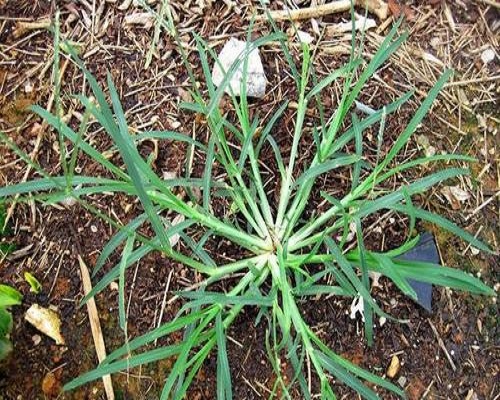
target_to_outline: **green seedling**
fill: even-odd
[[[13,321],[12,320],[12,315],[9,309],[14,305],[20,305],[22,301],[22,295],[15,289],[6,285],[0,284],[0,361],[7,357],[7,356],[12,350],[12,344],[10,340],[10,334],[12,330]]]
[[[36,294],[40,293],[42,287],[41,283],[37,280],[35,276],[29,272],[24,272],[24,278],[26,281],[30,286],[30,291]]]

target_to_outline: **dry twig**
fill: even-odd
[[[50,27],[51,22],[50,18],[42,18],[42,19],[34,21],[29,22],[25,21],[17,21],[13,33],[13,37],[16,39],[22,37],[26,33],[32,30],[47,29]]]
[[[454,362],[445,346],[443,341],[440,336],[436,328],[430,319],[427,319],[430,326],[437,340],[440,347],[443,351],[444,352],[449,363],[453,370],[454,371],[456,371],[456,367]]]
[[[294,21],[298,20],[323,17],[330,14],[344,12],[350,10],[351,6],[351,0],[338,0],[325,4],[294,10],[287,10],[271,11],[270,16],[275,20],[290,20]],[[355,6],[362,7],[366,7],[368,11],[376,15],[379,19],[384,20],[388,17],[388,4],[381,0],[354,0],[353,2]],[[257,16],[256,20],[264,21],[267,17],[266,13],[263,15]]]

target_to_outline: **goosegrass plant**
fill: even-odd
[[[2,139],[41,175],[28,182],[0,188],[0,199],[20,195],[19,201],[35,198],[49,205],[72,197],[118,229],[103,249],[93,271],[95,277],[112,254],[121,250],[121,261],[105,273],[82,303],[104,290],[112,281],[119,281],[119,320],[126,337],[124,345],[110,353],[97,367],[66,384],[67,391],[101,377],[168,358],[176,360],[165,379],[159,399],[182,399],[210,353],[217,356],[217,399],[232,399],[231,361],[227,349],[228,330],[241,312],[248,307],[258,308],[257,329],[266,329],[266,347],[276,379],[269,397],[291,398],[294,385],[306,400],[319,393],[323,399],[335,399],[334,382],[344,383],[365,399],[379,399],[373,384],[404,397],[403,389],[337,355],[305,320],[300,304],[313,296],[332,295],[363,300],[365,337],[370,344],[373,340],[373,319],[375,315],[398,321],[383,310],[370,293],[369,271],[381,273],[412,300],[418,297],[408,281],[412,279],[478,294],[493,295],[493,291],[476,278],[458,269],[398,258],[419,241],[415,229],[417,220],[427,221],[454,234],[482,251],[492,252],[483,242],[443,217],[418,207],[413,197],[443,182],[469,173],[469,168],[447,167],[405,183],[397,179],[401,173],[427,165],[474,162],[473,158],[452,154],[430,156],[402,162],[396,157],[409,141],[452,72],[445,70],[387,152],[381,151],[386,119],[413,97],[413,90],[370,114],[361,117],[354,113],[354,104],[367,82],[406,39],[406,34],[398,35],[399,23],[395,24],[371,59],[365,60],[354,42],[348,63],[319,80],[314,71],[312,49],[303,42],[298,56],[290,49],[287,38],[271,20],[272,33],[250,42],[250,26],[246,48],[229,69],[220,87],[213,85],[210,67],[219,60],[200,36],[193,34],[205,85],[200,85],[181,45],[180,49],[190,77],[192,102],[181,104],[182,109],[202,117],[197,131],[209,130],[208,143],[175,131],[147,131],[131,134],[117,90],[108,73],[106,92],[68,45],[69,57],[81,68],[92,92],[91,97],[82,93],[75,96],[85,109],[79,129],[74,130],[61,118],[36,105],[32,109],[59,133],[63,147],[71,148],[63,160],[65,175],[51,177],[4,135]],[[127,269],[155,250],[201,274],[205,279],[194,289],[176,293],[185,300],[175,318],[140,336],[128,339],[125,294]],[[250,115],[245,82],[249,52],[269,44],[279,42],[297,89],[296,107],[290,150],[284,155],[272,134],[289,106],[285,100],[268,119]],[[365,249],[362,223],[365,218],[388,209],[409,217],[408,238],[401,247],[382,253]],[[187,143],[186,176],[164,179],[156,174],[149,158],[142,158],[137,146],[146,139],[177,141]],[[92,206],[90,196],[104,193],[123,193],[140,201],[142,213],[124,226]],[[318,178],[349,168],[353,183],[343,198],[321,193],[329,205],[325,212],[305,214]],[[280,180],[277,203],[269,197],[259,160],[266,145],[274,152]],[[314,120],[313,137],[316,150],[307,168],[297,167],[299,144],[306,132],[307,108],[317,107],[320,117]],[[234,262],[217,263],[206,248],[210,236],[233,243],[243,256]],[[113,140],[113,148],[97,150],[86,136],[89,120],[98,123]],[[233,120],[219,106],[231,78],[238,68],[243,70],[239,97],[231,93]],[[83,153],[106,169],[106,177],[81,175],[74,172],[78,153]],[[343,90],[333,113],[321,106],[321,93],[335,81]],[[368,162],[365,153],[365,133],[369,128],[378,131],[378,150],[375,162]],[[189,175],[194,150],[205,155],[205,169],[200,179]],[[159,338],[169,338],[174,332],[183,332],[183,341],[151,348]],[[222,199],[230,203],[232,212],[222,217],[215,214],[213,205]],[[221,280],[230,282],[226,293],[212,289]],[[212,171],[214,163],[225,172],[223,179],[215,179]],[[283,376],[283,359],[293,367],[292,376]],[[174,37],[176,33],[167,8],[167,26]],[[174,224],[165,217],[167,213],[184,217]],[[189,236],[193,229],[204,233],[199,240]],[[395,189],[385,189],[384,182],[400,182]],[[173,193],[179,187],[186,189],[184,198]],[[150,237],[142,233],[144,225],[153,228]],[[312,386],[306,364],[318,383]],[[121,156],[118,162],[108,156],[116,152]],[[355,152],[347,152],[348,144],[353,144]],[[197,198],[195,188],[202,193]]]

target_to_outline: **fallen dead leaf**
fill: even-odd
[[[184,215],[180,214],[177,214],[173,219],[171,223],[172,226],[174,226],[184,222],[185,218]],[[176,245],[180,239],[180,235],[178,234],[173,234],[169,239],[170,244],[172,247]]]
[[[49,29],[51,22],[50,18],[43,18],[38,20],[32,21],[17,21],[14,28],[13,35],[14,39],[17,39],[23,36],[27,33],[33,30],[38,30]]]
[[[395,0],[389,0],[388,2],[388,6],[391,14],[397,19],[403,14],[408,21],[412,21],[416,18],[415,17],[413,10],[408,6],[403,4],[400,4],[399,1]]]
[[[377,272],[371,271],[368,272],[370,278],[372,279],[372,283],[371,287],[372,289],[376,287],[378,288],[382,287],[379,281],[380,277],[381,279],[382,274]]]
[[[54,340],[56,344],[61,345],[65,344],[64,338],[62,336],[60,330],[61,325],[61,321],[59,315],[55,311],[42,307],[37,304],[33,304],[27,311],[25,315],[25,320],[32,325],[41,332]]]
[[[412,378],[406,390],[409,399],[412,400],[420,400],[423,394],[426,389],[426,385],[418,378]]]
[[[417,144],[423,148],[424,150],[425,155],[428,157],[432,156],[436,154],[436,149],[435,147],[430,145],[430,142],[427,136],[423,135],[418,135],[417,137],[416,135],[416,140]]]
[[[42,390],[45,395],[50,398],[54,398],[58,396],[61,390],[61,383],[57,378],[53,372],[48,372],[44,377],[42,383]]]
[[[470,194],[466,191],[457,186],[446,186],[441,189],[441,192],[446,198],[450,204],[453,210],[457,210],[461,208],[461,203],[466,202],[470,198]]]

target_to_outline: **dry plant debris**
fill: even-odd
[[[275,11],[270,12],[270,16],[275,20],[290,20],[294,21],[306,19],[323,17],[330,14],[345,12],[350,10],[352,2],[356,7],[365,8],[370,12],[376,15],[379,19],[384,20],[387,18],[388,12],[388,5],[382,0],[358,0],[354,1],[348,0],[329,1],[325,4],[320,4],[306,8],[303,8],[291,10]],[[266,20],[267,16],[265,14],[257,17],[258,20]]]

